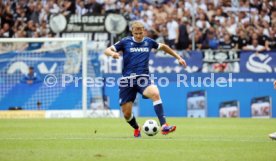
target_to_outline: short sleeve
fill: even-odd
[[[159,43],[158,43],[154,40],[153,39],[149,39],[150,43],[152,44],[152,48],[157,49],[159,49]]]
[[[113,47],[114,48],[116,52],[123,50],[124,39],[123,39],[119,41],[114,44]]]

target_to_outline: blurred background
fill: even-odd
[[[167,87],[159,87],[167,116],[180,117],[258,117],[265,118],[276,117],[276,93],[273,87],[273,82],[276,78],[276,1],[262,0],[139,0],[16,0],[0,0],[0,108],[3,112],[16,110],[25,111],[41,111],[46,112],[46,117],[78,117],[78,111],[89,111],[88,117],[119,117],[118,86],[101,86],[93,85],[85,87],[82,80],[76,80],[63,86],[61,81],[63,74],[70,74],[74,77],[103,78],[102,82],[111,77],[117,80],[120,76],[122,65],[122,59],[114,60],[103,54],[104,49],[126,36],[130,36],[130,25],[132,21],[140,21],[145,25],[146,35],[158,42],[166,43],[187,61],[188,67],[185,69],[180,67],[175,59],[160,51],[153,51],[149,61],[149,71],[159,78],[166,77],[171,81]],[[135,115],[144,117],[155,116],[151,101],[145,100],[138,96],[134,108]],[[200,86],[193,82],[201,82],[206,78],[212,78],[216,80],[223,77],[231,87],[207,86]],[[54,75],[58,81],[50,87],[45,84],[45,79],[49,74]],[[177,74],[184,74],[187,78],[187,85],[177,86]],[[84,37],[86,41],[71,40]],[[62,41],[55,41],[55,38],[66,38]],[[9,115],[0,114],[0,117],[13,117]],[[55,78],[51,78],[48,82],[53,83]]]

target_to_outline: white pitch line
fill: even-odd
[[[127,137],[123,138],[123,137],[120,138],[110,137],[71,137],[67,137],[63,138],[0,138],[0,142],[2,139],[2,141],[6,140],[6,141],[10,140],[14,141],[18,141],[31,140],[38,141],[57,140],[149,140],[172,141],[190,141],[188,142],[197,141],[212,142],[216,141],[229,142],[256,142],[260,143],[271,142],[271,140],[270,139],[264,140],[254,140],[246,139],[228,138],[230,139],[222,138],[195,138],[197,137],[191,138],[175,138],[171,137],[163,138],[152,138],[148,137],[142,138],[133,138]]]

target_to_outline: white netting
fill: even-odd
[[[69,74],[73,79],[78,78],[82,78],[87,75],[87,70],[83,68],[83,64],[82,60],[85,50],[83,44],[85,42],[79,39],[69,40],[52,40],[26,39],[23,41],[17,41],[9,39],[0,41],[0,86],[1,90],[0,95],[0,109],[7,109],[15,107],[20,107],[24,109],[79,109],[84,108],[84,103],[89,103],[91,98],[87,97],[87,93],[83,89],[82,83],[83,83],[82,79],[77,80],[78,86],[74,80],[64,86],[62,83],[63,74]],[[48,75],[53,76],[57,79],[56,84],[45,84],[45,79]],[[94,71],[92,64],[88,63],[91,59],[86,59],[86,64],[90,65],[89,70]],[[30,67],[33,67],[34,75],[28,73],[31,71]],[[48,83],[53,83],[54,79],[53,77]],[[88,75],[92,77],[96,76],[92,74]],[[82,100],[85,98],[86,101]]]

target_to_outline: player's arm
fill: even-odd
[[[104,52],[105,55],[113,57],[114,59],[118,59],[120,56],[120,54],[116,52],[116,49],[115,51],[114,46],[109,46],[111,47],[106,48]]]
[[[187,65],[184,59],[183,59],[173,50],[168,46],[166,44],[160,43],[159,44],[159,49],[160,49],[174,57],[178,60],[179,64],[185,67],[187,66]]]

